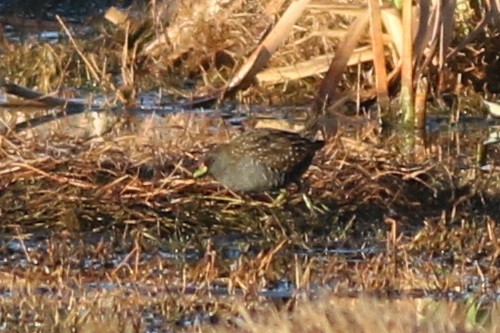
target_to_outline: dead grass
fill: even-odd
[[[465,160],[447,159],[441,152],[422,149],[426,162],[416,155],[403,155],[388,141],[381,141],[369,126],[353,135],[342,134],[334,138],[317,157],[306,178],[316,211],[312,214],[293,188],[286,202],[274,207],[267,196],[239,196],[224,189],[209,178],[191,179],[207,145],[227,139],[227,133],[210,134],[210,121],[204,119],[205,125],[176,116],[183,126],[175,126],[175,118],[162,120],[178,135],[158,137],[147,131],[148,135],[136,134],[125,126],[97,139],[79,138],[61,134],[45,137],[45,141],[29,139],[23,133],[2,137],[0,209],[2,213],[3,289],[10,295],[1,305],[7,313],[17,313],[16,317],[5,317],[9,325],[51,327],[94,328],[104,321],[111,322],[110,332],[148,326],[146,317],[152,316],[164,325],[184,325],[205,330],[262,330],[264,325],[280,331],[315,331],[315,323],[322,323],[323,331],[366,330],[374,324],[388,331],[462,332],[468,327],[468,317],[452,303],[436,303],[440,315],[420,314],[416,300],[388,301],[329,299],[310,303],[300,301],[300,291],[314,298],[324,293],[316,288],[321,285],[337,296],[358,296],[366,294],[384,298],[403,298],[428,297],[444,299],[474,295],[494,304],[497,291],[500,230],[498,226],[498,174],[481,174],[476,168],[463,168]],[[287,306],[277,310],[263,311],[262,295],[284,284],[290,286],[283,297]],[[499,323],[472,328],[494,332]],[[209,328],[208,323],[220,323],[220,328]],[[386,311],[399,317],[378,316]],[[236,301],[218,297],[218,292]],[[19,308],[17,299],[26,299]]]
[[[286,310],[276,311],[272,309],[258,310],[254,313],[247,310],[241,310],[241,320],[237,323],[238,328],[245,332],[261,332],[271,329],[275,332],[380,332],[453,332],[480,331],[484,330],[473,323],[464,321],[466,309],[452,303],[438,302],[427,300],[381,300],[366,298],[355,299],[331,297],[322,297],[319,301],[311,302],[298,301],[293,310]],[[222,330],[214,328],[213,332],[234,332],[232,328]],[[498,324],[494,324],[492,332],[496,330]],[[491,321],[496,322],[496,318]]]
[[[40,137],[37,132],[29,131],[29,137],[15,135],[2,138],[2,187],[6,193],[2,199],[5,215],[15,217],[17,208],[23,212],[23,226],[42,220],[65,224],[64,219],[78,202],[75,216],[86,216],[102,203],[108,203],[107,213],[111,220],[116,212],[120,221],[160,221],[158,210],[174,219],[184,218],[185,211],[180,205],[187,205],[200,211],[201,216],[212,216],[221,210],[223,219],[231,220],[234,213],[252,216],[272,217],[272,207],[227,192],[208,179],[192,180],[192,174],[202,160],[207,146],[225,140],[235,129],[213,135],[209,133],[210,119],[196,121],[194,116],[172,116],[150,128],[147,121],[138,129],[128,130],[126,125],[118,126],[104,139],[85,139],[47,132]],[[350,207],[354,215],[373,210],[370,217],[383,224],[381,211],[394,210],[407,217],[410,211],[420,210],[416,215],[410,213],[410,220],[422,222],[428,217],[440,217],[442,209],[452,213],[451,220],[457,219],[457,211],[482,205],[496,217],[494,205],[499,184],[496,174],[483,175],[475,169],[473,157],[460,161],[440,161],[444,158],[442,151],[433,152],[417,145],[417,153],[404,156],[398,152],[399,137],[381,143],[372,129],[368,128],[355,139],[341,134],[332,140],[318,157],[308,176],[312,196],[318,203],[332,208],[327,219],[339,217],[334,207]],[[138,216],[128,215],[126,207],[145,207]],[[299,197],[290,198],[299,210],[304,208]],[[186,217],[188,223],[197,224],[198,216]],[[495,150],[489,155],[495,161]],[[22,192],[10,192],[17,187]],[[295,211],[294,204],[287,209]],[[32,136],[41,138],[33,141]],[[469,166],[466,170],[463,163]]]
[[[74,33],[61,27],[62,34],[69,39],[67,44],[50,45],[33,41],[19,46],[14,43],[4,43],[0,72],[4,80],[30,87],[36,87],[40,92],[49,93],[63,89],[67,86],[85,87],[89,89],[115,93],[121,98],[130,101],[137,95],[137,91],[148,91],[159,87],[171,94],[191,97],[194,93],[199,95],[222,88],[243,64],[271,27],[276,18],[287,8],[279,0],[268,3],[257,1],[229,1],[222,4],[207,0],[195,2],[179,0],[180,1],[152,2],[150,8],[133,8],[129,14],[129,27],[124,24],[112,26],[107,22],[93,23],[99,32],[92,40],[82,40],[73,37]],[[304,12],[289,36],[284,36],[285,42],[270,60],[268,67],[272,69],[281,69],[299,67],[312,67],[306,77],[290,80],[276,76],[267,83],[263,79],[267,73],[262,74],[260,87],[243,91],[238,98],[247,102],[258,103],[291,104],[308,102],[315,96],[321,74],[325,72],[339,40],[345,35],[353,16],[338,15],[334,9],[313,9]],[[356,82],[357,69],[352,69],[346,75],[352,79],[342,82],[346,89],[352,86],[349,82]]]
[[[226,140],[237,131],[229,125],[222,130],[219,118],[179,114],[159,120],[120,119],[104,131],[85,128],[89,123],[100,127],[96,119],[66,119],[20,133],[10,132],[7,118],[0,141],[0,252],[2,256],[0,318],[2,325],[24,330],[139,331],[152,327],[221,332],[236,331],[318,332],[347,331],[498,332],[500,174],[482,172],[475,165],[472,143],[481,140],[468,134],[451,134],[430,145],[419,139],[397,136],[382,139],[376,128],[368,126],[352,133],[343,126],[317,157],[305,177],[313,207],[307,205],[294,187],[285,201],[274,206],[269,195],[243,196],[228,191],[209,178],[191,178],[209,145]],[[252,1],[238,1],[222,11],[205,11],[187,6],[170,18],[173,27],[185,26],[187,30],[171,31],[170,42],[148,50],[149,32],[158,37],[167,31],[160,14],[169,8],[157,8],[137,23],[154,25],[128,42],[115,26],[103,28],[103,34],[91,41],[76,41],[76,45],[25,44],[1,54],[0,73],[7,79],[48,92],[70,85],[81,86],[98,83],[98,89],[135,97],[134,86],[146,91],[153,87],[162,87],[180,95],[194,91],[186,85],[186,78],[194,79],[200,91],[221,87],[239,66],[268,24],[263,5]],[[332,51],[337,40],[316,29],[334,22],[342,27],[349,18],[332,19],[331,13],[312,11],[300,19],[289,40],[271,60],[270,67],[290,66]],[[243,100],[292,103],[312,99],[319,79],[313,77],[246,91],[238,97]],[[284,296],[265,298],[267,292],[285,285]],[[498,166],[500,148],[491,148],[489,159]],[[451,302],[458,298],[469,298],[471,303]]]
[[[84,87],[89,90],[116,93],[117,97],[131,102],[138,92],[159,88],[176,96],[202,95],[224,87],[242,65],[287,7],[288,3],[281,1],[230,1],[220,2],[205,0],[195,2],[180,0],[176,1],[152,2],[149,7],[136,6],[124,13],[124,21],[111,25],[101,17],[92,20],[97,32],[92,40],[76,38],[81,27],[75,25],[75,32],[61,25],[61,33],[69,39],[67,44],[61,43],[54,45],[32,41],[21,44],[3,41],[0,71],[4,80],[35,88],[45,93],[63,90],[68,86]],[[347,33],[353,19],[366,9],[363,2],[349,5],[313,3],[309,5],[288,35],[282,37],[284,42],[270,58],[266,70],[257,76],[260,85],[240,92],[237,98],[249,103],[293,104],[309,102],[316,96],[321,77],[326,71],[340,41]],[[483,36],[479,36],[468,49],[452,58],[445,70],[449,78],[439,84],[449,85],[448,92],[458,83],[467,85],[471,82],[476,89],[486,82],[492,93],[496,91],[492,70],[485,69],[483,60],[498,50],[497,33],[487,30]],[[342,92],[356,91],[364,97],[373,96],[369,64],[352,61],[342,80]],[[386,41],[384,48],[388,70],[397,67],[394,50],[401,47],[398,43],[392,44]],[[360,60],[370,62],[374,55],[360,50]],[[428,71],[433,83],[438,74],[432,66]],[[463,73],[466,79],[459,83],[455,73]],[[468,15],[469,30],[474,24],[474,16]],[[369,45],[369,37],[362,38],[360,46]],[[487,44],[486,52],[478,51],[483,44]],[[450,20],[447,28],[454,27]],[[446,69],[454,68],[454,74]]]
[[[104,332],[160,330],[215,332],[259,332],[271,330],[275,332],[370,332],[455,332],[498,332],[499,327],[497,306],[483,303],[478,299],[472,298],[466,303],[427,299],[388,299],[364,296],[359,298],[339,297],[326,292],[312,300],[306,297],[294,298],[285,303],[258,302],[238,297],[226,297],[224,301],[207,295],[172,296],[164,292],[162,287],[136,285],[128,290],[100,287],[80,293],[60,287],[55,296],[49,288],[28,289],[12,292],[0,305],[0,318],[6,327],[40,332],[76,330],[83,332],[93,332],[97,329]]]

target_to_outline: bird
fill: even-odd
[[[293,182],[297,182],[311,164],[316,152],[324,146],[324,141],[318,141],[312,140],[298,133],[268,128],[260,128],[246,131],[226,143],[218,145],[207,153],[205,163],[208,172],[220,183],[230,190],[241,192],[262,192],[282,188]]]

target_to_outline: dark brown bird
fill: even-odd
[[[298,134],[274,129],[255,129],[246,132],[234,138],[228,143],[219,145],[207,154],[206,164],[209,172],[222,184],[232,190],[244,192],[255,192],[281,188],[292,182],[297,181],[308,168],[311,163],[316,151],[324,146],[324,141],[313,141]]]

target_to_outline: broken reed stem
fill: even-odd
[[[97,70],[90,60],[86,57],[80,49],[73,37],[71,33],[65,24],[62,20],[59,15],[56,15],[56,18],[71,42],[77,52],[86,65],[86,66],[96,81],[100,81],[100,78],[98,74],[97,75]]]

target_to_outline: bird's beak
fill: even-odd
[[[208,170],[208,167],[204,164],[198,168],[193,174],[193,178],[199,178],[207,174]]]

